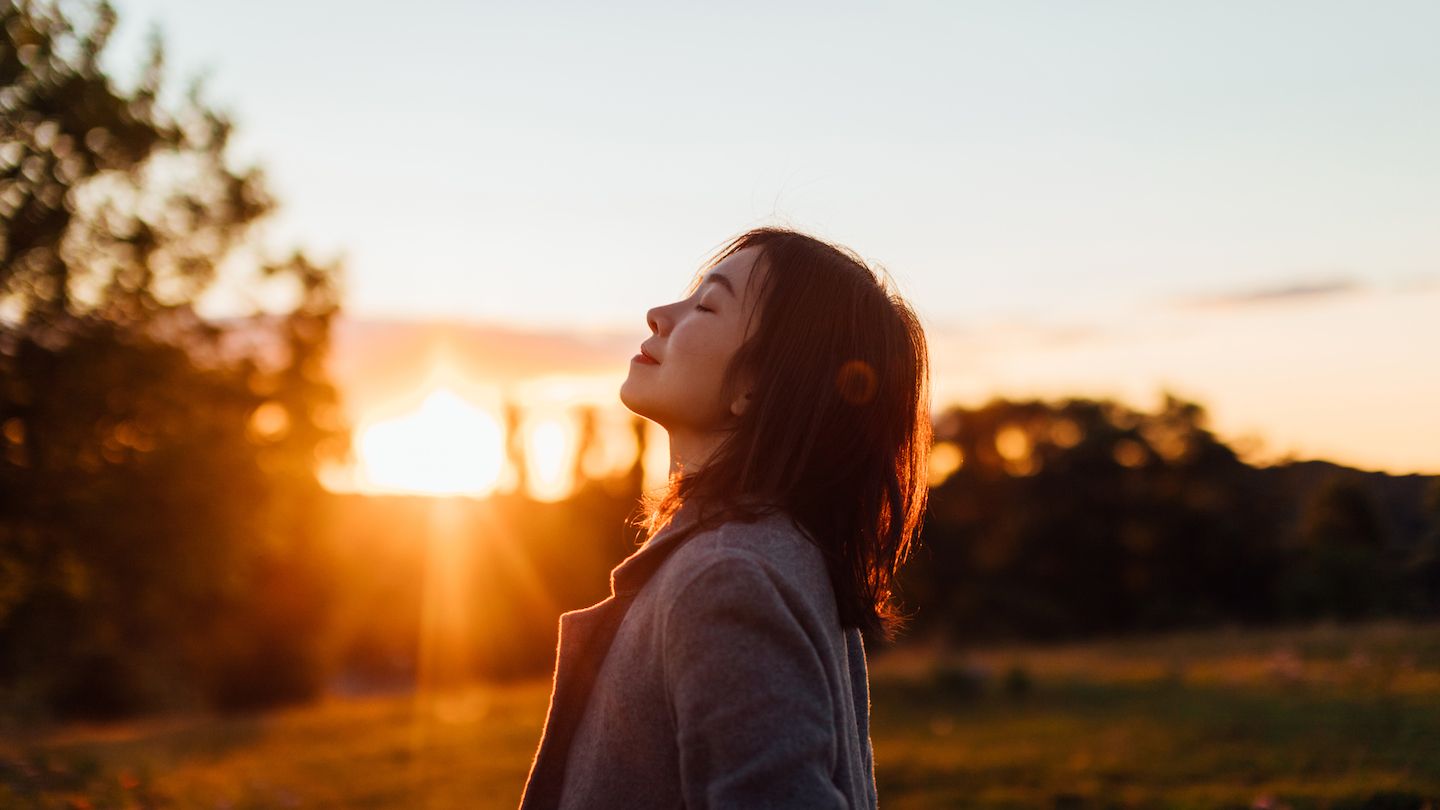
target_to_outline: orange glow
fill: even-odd
[[[1139,443],[1131,439],[1121,439],[1114,445],[1113,456],[1116,462],[1128,468],[1136,468],[1144,465],[1149,457],[1145,448]]]
[[[952,442],[944,441],[933,444],[929,461],[929,486],[939,486],[964,464],[964,454],[960,447]]]
[[[574,425],[568,420],[555,417],[543,417],[535,420],[525,428],[525,452],[527,464],[530,495],[538,500],[553,501],[566,497],[574,485],[572,472],[575,438]]]
[[[1074,420],[1063,418],[1051,423],[1049,432],[1050,440],[1059,447],[1067,449],[1076,446],[1084,437],[1084,431]]]
[[[647,490],[653,490],[666,485],[670,473],[669,437],[663,428],[656,423],[647,420],[644,428],[646,432],[646,446],[645,455],[642,460],[643,468],[643,487]]]
[[[276,402],[270,401],[261,405],[253,412],[248,427],[247,433],[251,441],[260,442],[273,441],[283,437],[288,430],[290,425],[289,415],[283,406]]]
[[[504,467],[504,433],[495,417],[448,389],[439,389],[428,395],[416,410],[360,429],[356,443],[359,459],[359,476],[366,491],[434,495],[485,495],[495,488]]]
[[[1017,462],[1028,458],[1031,452],[1031,441],[1029,436],[1022,428],[1012,425],[1007,425],[997,432],[994,441],[997,451],[1007,461]]]

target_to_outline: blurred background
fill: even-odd
[[[544,720],[558,615],[607,596],[609,569],[636,548],[635,505],[666,473],[666,436],[617,400],[649,307],[675,300],[704,259],[730,236],[756,225],[792,226],[851,247],[890,274],[928,329],[934,379],[931,511],[901,587],[915,618],[899,642],[869,641],[877,778],[884,807],[1433,807],[1440,796],[1440,157],[1440,8],[1428,2],[1211,4],[1100,3],[556,4],[0,0],[0,807],[514,807]]]

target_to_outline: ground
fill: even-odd
[[[1067,645],[952,650],[919,645],[872,655],[873,733],[882,808],[963,807],[1388,808],[1440,808],[1440,624],[1373,623],[1266,630],[1225,630]],[[440,808],[515,807],[543,719],[549,683],[536,681],[432,695],[333,699],[315,705],[240,718],[184,717],[99,726],[71,726],[0,742],[0,807],[109,808]]]

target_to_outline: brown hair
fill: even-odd
[[[786,228],[758,228],[735,237],[704,265],[691,286],[692,293],[708,269],[739,250],[756,246],[767,271],[752,318],[759,318],[754,334],[739,348],[725,374],[723,389],[728,398],[741,378],[753,382],[754,397],[713,455],[699,470],[675,474],[662,491],[645,496],[642,522],[652,535],[693,498],[706,506],[693,532],[732,519],[750,523],[770,509],[747,506],[762,504],[783,509],[807,531],[825,555],[842,624],[891,638],[905,619],[892,600],[892,581],[914,545],[928,497],[926,480],[931,439],[928,348],[918,316],[892,287],[852,252]]]

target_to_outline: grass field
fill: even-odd
[[[1440,626],[1384,623],[1266,631],[1212,632],[1045,647],[1010,647],[958,652],[908,647],[872,657],[873,734],[882,807],[1120,807],[1373,808],[1440,806]],[[0,807],[108,808],[468,808],[515,807],[543,719],[549,683],[531,682],[436,696],[349,699],[243,718],[175,718],[120,725],[53,729],[31,739],[0,742]]]

